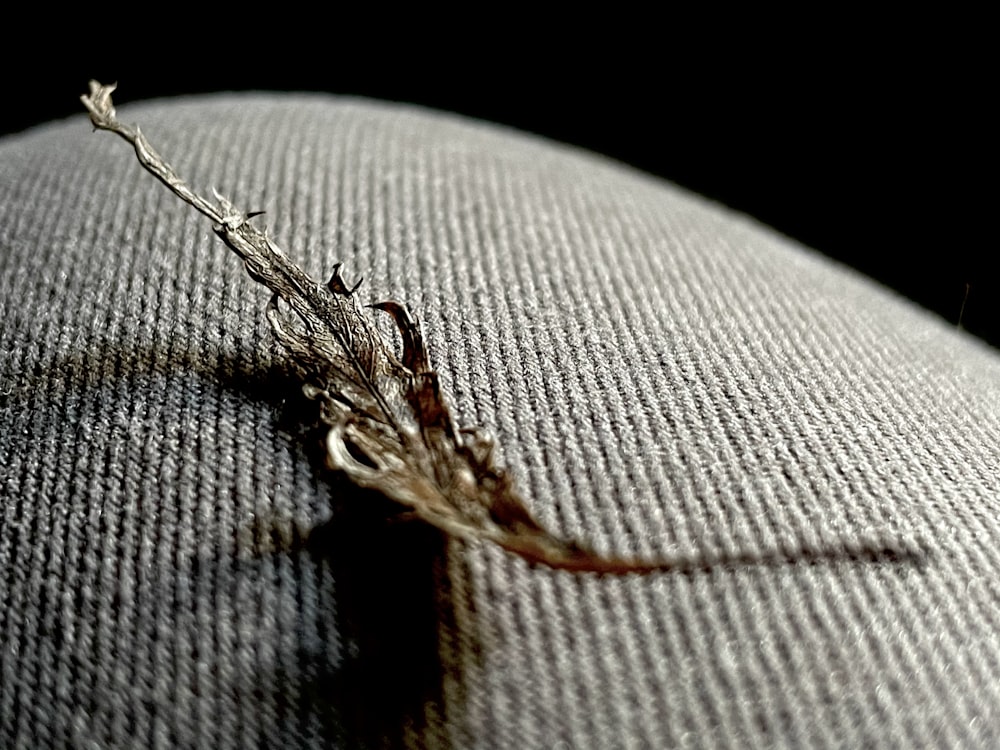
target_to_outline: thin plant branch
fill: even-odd
[[[677,557],[649,561],[609,558],[549,533],[535,520],[516,491],[510,475],[494,462],[492,441],[478,428],[459,429],[454,423],[429,358],[418,321],[405,305],[390,301],[368,306],[392,318],[402,337],[402,352],[398,357],[381,336],[370,313],[359,305],[356,290],[346,284],[338,264],[324,285],[301,270],[251,219],[258,214],[243,212],[216,192],[213,202],[192,191],[136,128],[118,121],[111,96],[116,86],[90,82],[90,93],[81,97],[96,128],[118,134],[132,145],[140,163],[178,197],[214,222],[214,232],[243,262],[249,275],[273,292],[265,311],[275,336],[302,372],[304,393],[319,404],[319,416],[326,428],[326,465],[359,487],[376,491],[407,509],[406,515],[426,522],[459,539],[492,542],[532,563],[565,570],[616,573],[701,569],[718,565],[739,565],[836,558],[875,558],[913,555],[904,546],[869,540],[833,548]]]

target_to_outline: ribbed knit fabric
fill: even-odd
[[[925,550],[916,557],[711,566],[672,573],[601,577],[537,569],[492,546],[447,542],[423,527],[385,523],[380,509],[323,474],[302,421],[310,416],[262,317],[268,292],[251,281],[204,221],[141,170],[125,143],[90,128],[85,115],[0,140],[0,747],[395,747],[513,748],[996,747],[1000,729],[1000,355],[871,283],[752,222],[671,186],[600,158],[501,129],[404,107],[307,96],[221,96],[120,107],[198,191],[216,188],[246,210],[265,209],[272,238],[317,277],[342,260],[347,278],[366,277],[360,294],[407,301],[419,316],[461,423],[490,428],[535,515],[556,533],[620,556],[709,555],[905,543]]]

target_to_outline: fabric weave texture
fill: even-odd
[[[297,386],[263,319],[267,291],[250,280],[205,221],[144,173],[121,140],[91,131],[84,115],[0,140],[0,747],[398,747],[511,748],[996,747],[1000,732],[1000,355],[888,291],[744,217],[606,159],[501,128],[404,106],[307,95],[218,95],[118,107],[199,192],[217,189],[246,210],[264,209],[272,238],[318,279],[341,261],[348,279],[364,276],[363,298],[404,300],[418,315],[460,423],[490,429],[533,512],[552,531],[618,557],[715,556],[909,541],[924,552],[916,557],[696,566],[684,571],[622,576],[578,575],[536,568],[494,547],[446,541],[424,527],[387,522],[383,507],[323,474]]]

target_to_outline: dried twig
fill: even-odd
[[[645,562],[606,558],[550,534],[535,521],[516,492],[508,474],[494,464],[491,441],[478,429],[456,429],[440,389],[438,374],[432,371],[418,322],[403,304],[388,301],[370,306],[391,316],[402,335],[402,355],[398,358],[384,342],[368,313],[359,306],[355,291],[346,284],[337,265],[325,286],[307,275],[249,220],[257,214],[243,212],[217,193],[214,203],[193,192],[149,144],[138,128],[119,123],[110,97],[115,87],[90,82],[90,94],[81,97],[96,128],[114,132],[133,145],[140,163],[179,197],[216,223],[215,232],[243,261],[250,276],[274,292],[265,312],[279,342],[289,351],[305,377],[304,393],[319,403],[321,419],[328,426],[326,463],[360,487],[375,490],[408,509],[410,514],[454,536],[469,540],[489,540],[529,561],[560,569],[617,573],[700,568],[712,565],[773,562],[780,559],[817,559],[835,556],[869,557],[887,552],[884,545],[862,543],[851,549],[801,551],[789,554],[764,553],[714,559],[682,558]]]

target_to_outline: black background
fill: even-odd
[[[179,94],[250,89],[326,91],[413,103],[497,122],[603,153],[725,203],[881,281],[975,335],[1000,346],[1000,290],[994,217],[996,57],[985,17],[899,14],[878,16],[866,11],[810,17],[735,17],[717,8],[700,17],[634,17],[622,10],[613,15],[542,22],[530,13],[462,18],[424,15],[400,18],[387,8],[381,17],[334,16],[324,20],[290,8],[270,9],[268,16],[220,15],[160,6],[102,20],[62,21],[58,32],[46,21],[23,21],[3,55],[7,91],[0,133],[11,133],[59,116],[84,115],[78,100],[89,78],[120,82],[115,103]]]

